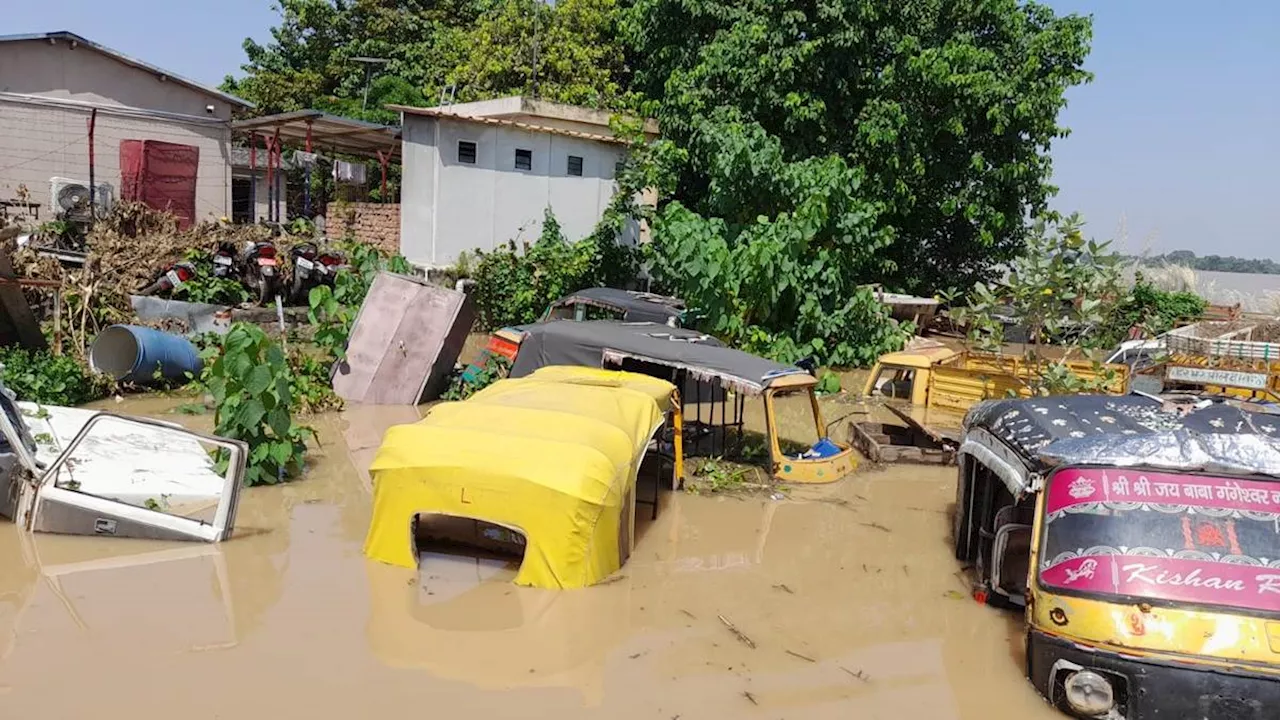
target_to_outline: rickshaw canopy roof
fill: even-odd
[[[605,360],[616,361],[631,359],[687,371],[694,379],[714,382],[725,388],[749,394],[758,394],[781,378],[809,377],[805,371],[797,367],[784,365],[725,346],[713,337],[688,330],[650,323],[624,323],[613,321],[555,321],[520,327],[523,339],[511,372],[512,377],[523,377],[546,365],[570,365],[600,367]]]
[[[594,367],[572,366],[548,366],[538,369],[529,376],[527,380],[557,382],[566,384],[595,385],[609,387],[621,387],[648,395],[653,399],[664,412],[672,408],[674,397],[674,386],[665,380],[638,373],[608,370]]]
[[[420,512],[475,519],[519,531],[528,544],[517,583],[542,587],[577,587],[596,583],[620,567],[619,533],[635,483],[636,471],[653,434],[663,424],[665,409],[655,399],[664,396],[668,407],[675,388],[662,380],[623,373],[554,371],[540,377],[498,381],[464,402],[439,404],[419,423],[391,427],[370,468],[374,478],[374,512],[364,551],[374,559],[404,567],[417,566],[410,526]]]
[[[1189,472],[1217,471],[1280,478],[1280,416],[1248,410],[1234,403],[1204,400],[1185,413],[1160,400],[1147,396],[1066,395],[1043,398],[988,401],[972,407],[965,421],[965,439],[960,453],[974,456],[1000,474],[1014,495],[1039,490],[1041,479],[1057,467],[1071,465],[1138,466]]]
[[[685,306],[683,301],[677,298],[638,291],[601,287],[584,289],[566,296],[554,302],[552,308],[571,306],[580,303],[622,312],[626,321],[633,322],[653,322],[665,325],[671,319],[678,320],[684,312]]]
[[[921,369],[930,367],[952,359],[960,355],[960,351],[947,347],[931,347],[915,350],[907,350],[884,354],[877,361],[883,365]]]

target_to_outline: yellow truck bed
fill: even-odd
[[[1035,374],[1033,366],[1021,358],[973,353],[966,353],[933,368],[929,396],[929,406],[964,411],[981,400],[1016,395],[1026,397],[1031,395],[1026,384]],[[1105,388],[1110,393],[1121,394],[1127,391],[1129,368],[1124,365],[1105,365],[1098,368],[1090,361],[1068,361],[1067,365],[1075,375],[1086,381],[1098,380],[1108,368],[1116,373],[1116,379]]]
[[[865,394],[909,399],[913,405],[964,412],[981,400],[1014,396],[1030,396],[1028,385],[1036,374],[1035,365],[1018,356],[961,351],[936,344],[882,356],[868,379]],[[1091,361],[1068,361],[1067,365],[1075,375],[1086,380],[1096,380],[1108,371],[1114,372],[1116,378],[1105,388],[1109,392],[1119,394],[1128,390],[1129,368],[1124,365],[1106,365],[1096,368]]]

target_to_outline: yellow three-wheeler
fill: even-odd
[[[960,460],[955,521],[956,556],[974,567],[976,599],[991,604],[1026,608],[1026,676],[1051,704],[1072,717],[1117,720],[1183,719],[1252,720],[1280,717],[1280,418],[1217,400],[1181,404],[1145,396],[1076,396],[986,402],[974,407],[966,419]]]
[[[648,376],[589,368],[548,368],[525,379],[498,381],[463,402],[437,404],[422,422],[390,428],[370,469],[374,479],[373,514],[365,544],[365,555],[391,565],[415,569],[419,560],[416,541],[423,537],[502,551],[516,551],[522,558],[516,584],[547,588],[577,588],[602,582],[625,563],[634,547],[637,474],[648,451],[660,443],[662,426],[679,420],[679,404],[674,385]],[[675,431],[674,472],[678,474],[681,462],[680,434]]]
[[[561,320],[503,330],[494,336],[512,359],[511,377],[523,377],[547,365],[601,367],[625,370],[670,380],[679,387],[686,410],[686,434],[697,440],[709,440],[712,455],[724,452],[730,428],[736,428],[740,441],[743,436],[745,398],[757,398],[762,402],[766,423],[765,444],[772,476],[788,483],[833,483],[855,470],[858,461],[850,445],[832,440],[815,393],[817,379],[799,367],[787,366],[722,345],[715,338],[689,330],[642,322],[591,321],[579,322]],[[794,401],[803,401],[803,419],[795,417],[797,427],[803,426],[805,439],[800,447],[788,447],[779,434],[781,407]]]

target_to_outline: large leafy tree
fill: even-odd
[[[1051,195],[1049,146],[1067,131],[1056,122],[1067,89],[1090,79],[1083,67],[1092,30],[1089,18],[1057,15],[1044,5],[1010,0],[637,0],[626,25],[636,57],[645,58],[636,75],[638,88],[653,98],[666,137],[690,152],[675,194],[682,202],[678,212],[722,219],[725,242],[729,247],[756,239],[761,217],[769,224],[794,224],[807,202],[825,205],[800,232],[792,259],[807,265],[826,252],[856,255],[838,263],[857,280],[885,280],[904,289],[927,291],[970,284],[1023,247],[1028,215],[1041,211]],[[839,167],[852,202],[828,203],[823,173]]]
[[[458,87],[458,100],[471,100],[510,94],[527,94],[562,103],[614,109],[633,107],[638,99],[629,90],[631,75],[616,26],[621,16],[619,0],[560,0],[552,5],[540,0],[504,0],[482,15],[479,23],[466,37],[466,58],[450,72],[450,79]]]
[[[536,0],[275,0],[282,19],[266,45],[246,39],[243,77],[226,77],[223,88],[253,101],[261,114],[313,108],[373,121],[392,122],[396,116],[382,108],[384,104],[434,105],[447,96],[462,101],[530,92],[550,100],[603,107],[628,105],[630,75],[615,27],[620,15],[618,0],[563,0],[552,5]],[[355,59],[360,57],[382,58],[388,61],[371,69],[376,73],[364,97],[370,68]]]
[[[444,83],[448,70],[463,60],[465,29],[473,25],[490,2],[483,0],[275,0],[282,21],[271,30],[272,40],[264,46],[248,38],[243,45],[248,61],[242,68],[244,77],[226,77],[224,88],[256,103],[261,114],[310,108],[321,109],[370,120],[387,121],[394,118],[381,107],[390,101],[420,105]],[[361,57],[384,58],[387,63],[372,67],[355,60]],[[377,78],[370,84],[367,110],[364,95],[369,72],[377,72]]]

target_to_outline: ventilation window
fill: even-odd
[[[527,171],[532,170],[532,151],[525,149],[515,149],[515,162],[514,166],[516,170],[522,170]]]
[[[581,177],[583,174],[583,169],[584,161],[582,157],[569,155],[568,158],[567,172],[569,176],[574,176]]]
[[[458,162],[466,164],[476,164],[477,160],[477,146],[475,142],[467,141],[458,141]]]

